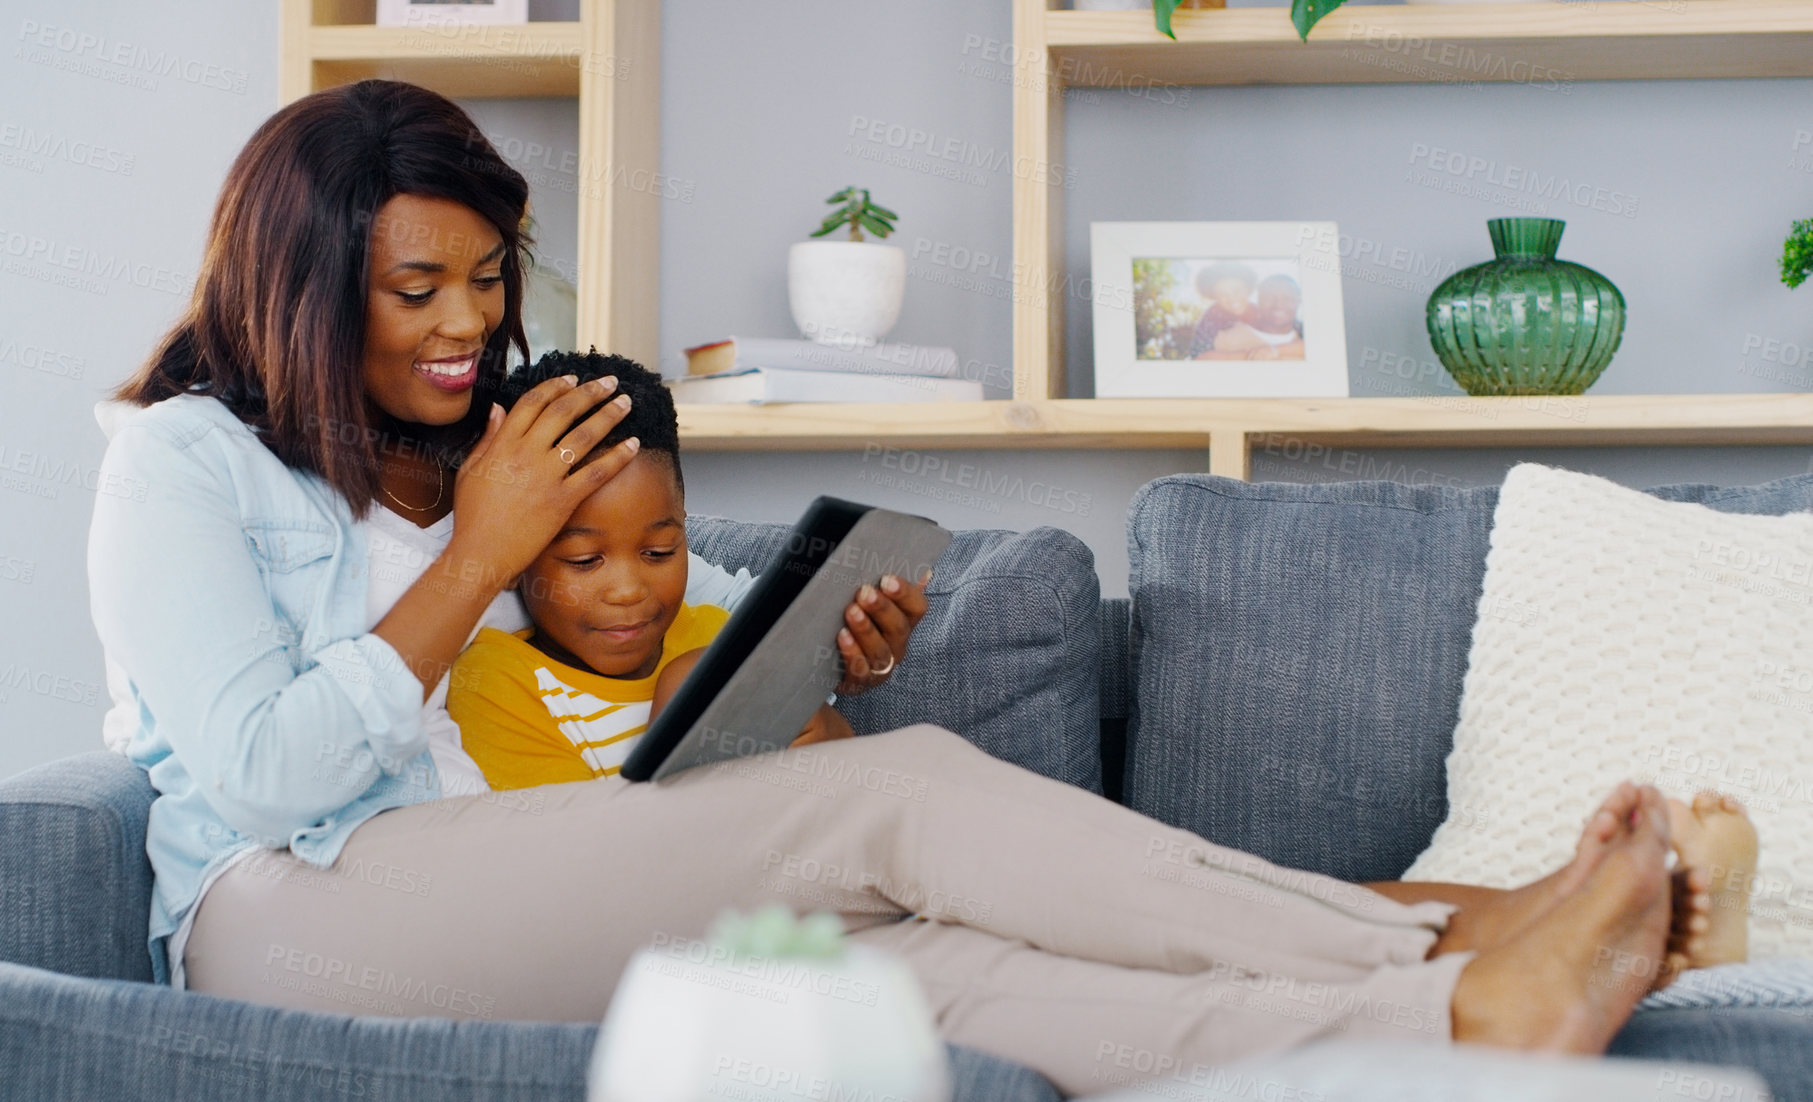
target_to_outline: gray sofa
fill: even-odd
[[[1360,881],[1395,878],[1413,861],[1445,814],[1444,775],[1496,491],[1365,483],[1298,486],[1173,475],[1142,488],[1129,509],[1130,600],[1102,600],[1088,549],[1063,531],[961,532],[939,565],[912,656],[886,687],[846,706],[859,734],[925,720],[951,727],[998,756],[1275,861]],[[272,1010],[153,986],[144,943],[150,876],[142,845],[151,789],[136,767],[94,751],[0,782],[0,1060],[0,1096],[9,1099],[582,1099],[592,1026],[343,1017]],[[1813,1016],[1803,1009],[1718,1008],[1642,1012],[1615,1041],[1614,1054],[1743,1066],[1759,1070],[1779,1099],[1813,1099]],[[958,1100],[1054,1100],[1058,1094],[1040,1077],[977,1052],[950,1050]],[[712,561],[759,570],[784,533],[781,527],[695,517],[688,525],[693,548]],[[1780,513],[1813,508],[1813,475],[1753,488],[1678,487],[1655,492],[1733,512]]]

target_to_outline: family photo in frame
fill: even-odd
[[[1197,259],[1135,257],[1133,262],[1136,358],[1143,360],[1304,360],[1306,346],[1301,311],[1302,291],[1295,259],[1261,258],[1219,258]]]
[[[1325,222],[1245,223],[1096,223],[1092,225],[1096,395],[1100,397],[1242,397],[1347,396],[1346,359],[1335,226]]]
[[[522,24],[528,22],[528,0],[377,0],[376,26],[479,25],[501,25]]]

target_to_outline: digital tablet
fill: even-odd
[[[886,573],[917,582],[950,544],[952,534],[928,519],[823,496],[813,502],[776,556],[625,761],[620,775],[631,781],[656,780],[702,764],[788,747],[842,677],[842,659],[834,641],[847,607],[862,584],[876,584]]]

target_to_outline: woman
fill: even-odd
[[[924,726],[692,771],[663,787],[607,781],[450,798],[456,756],[438,708],[448,664],[578,502],[627,463],[635,442],[584,468],[571,468],[621,415],[602,386],[544,383],[502,417],[485,397],[521,333],[523,183],[454,104],[412,86],[370,80],[288,105],[255,133],[225,181],[191,310],[121,396],[146,407],[116,432],[103,467],[146,484],[145,501],[98,498],[88,561],[100,640],[127,675],[138,722],[129,751],[158,788],[147,835],[156,881],[150,937],[192,989],[283,1005],[353,1012],[595,1020],[630,954],[655,935],[698,936],[720,909],[795,898],[834,899],[854,938],[900,952],[924,983],[945,1036],[1031,1065],[1074,1094],[1100,1088],[1104,1054],[1130,1046],[1183,1064],[1214,1062],[1339,1031],[1600,1052],[1650,983],[1668,934],[1667,823],[1654,790],[1622,787],[1588,827],[1573,865],[1516,893],[1400,883],[1373,890],[1281,870],[986,756],[953,734]],[[851,610],[841,644],[853,689],[886,676],[925,605],[919,588],[895,581],[890,596]],[[385,560],[409,526],[440,539],[424,562]],[[830,867],[845,873],[830,883],[798,871]]]

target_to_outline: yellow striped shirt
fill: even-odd
[[[533,629],[510,634],[485,627],[453,664],[446,709],[460,728],[463,746],[483,772],[491,788],[501,790],[615,775],[647,726],[656,682],[663,669],[677,656],[709,644],[727,620],[728,612],[714,606],[683,605],[664,638],[662,655],[653,674],[641,679],[612,678],[552,660],[526,641]]]

